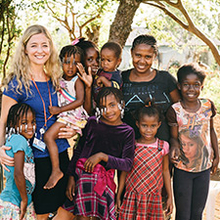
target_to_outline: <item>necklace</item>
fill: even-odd
[[[41,135],[40,139],[41,138],[42,140],[42,136],[45,132],[47,128],[47,121],[54,115],[49,114],[51,115],[47,118],[46,113],[46,108],[45,103],[38,87],[34,79],[33,78],[32,76],[32,80],[35,86],[42,101],[44,114],[44,120],[45,122],[43,127],[42,128],[41,127],[39,131]],[[48,92],[49,96],[50,106],[52,106],[52,100],[50,91],[49,84],[46,78],[46,74],[45,76],[46,82],[47,82]]]

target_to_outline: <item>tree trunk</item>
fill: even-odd
[[[131,27],[135,13],[139,6],[141,2],[142,1],[134,0],[120,0],[119,6],[117,11],[113,22],[110,28],[109,41],[111,41],[118,42],[123,48],[129,35],[132,29]]]

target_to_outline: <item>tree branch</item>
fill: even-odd
[[[182,14],[188,23],[188,25],[183,22],[176,16],[170,11],[166,8],[166,6],[161,3],[160,5],[153,3],[151,3],[146,0],[143,3],[156,7],[164,11],[164,13],[168,15],[169,16],[181,26],[186,30],[192,33],[202,40],[211,50],[214,57],[217,63],[220,65],[220,53],[217,47],[213,41],[199,30],[195,25],[189,14],[183,5],[181,0],[177,0],[177,3],[174,3],[168,0],[164,0],[166,3],[175,8],[179,10]]]
[[[175,15],[170,11],[167,9],[165,5],[162,6],[157,4],[146,2],[144,2],[144,3],[158,8],[162,10],[166,14],[169,16],[181,26],[185,29],[188,29],[188,25],[183,22]]]

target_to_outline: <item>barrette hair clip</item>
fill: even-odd
[[[74,40],[73,40],[71,44],[73,45],[77,45],[75,44],[79,43],[79,39],[77,38]]]
[[[152,102],[150,100],[147,105],[146,103],[145,106],[145,107],[149,107],[152,106]]]

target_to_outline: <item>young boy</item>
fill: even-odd
[[[97,95],[104,85],[105,88],[106,87],[114,87],[120,89],[122,82],[120,71],[117,69],[121,62],[121,58],[122,50],[121,46],[117,43],[113,42],[106,42],[102,47],[100,52],[101,60],[101,69],[99,69],[96,76],[95,76],[93,88],[93,92],[94,100],[96,100]]]

